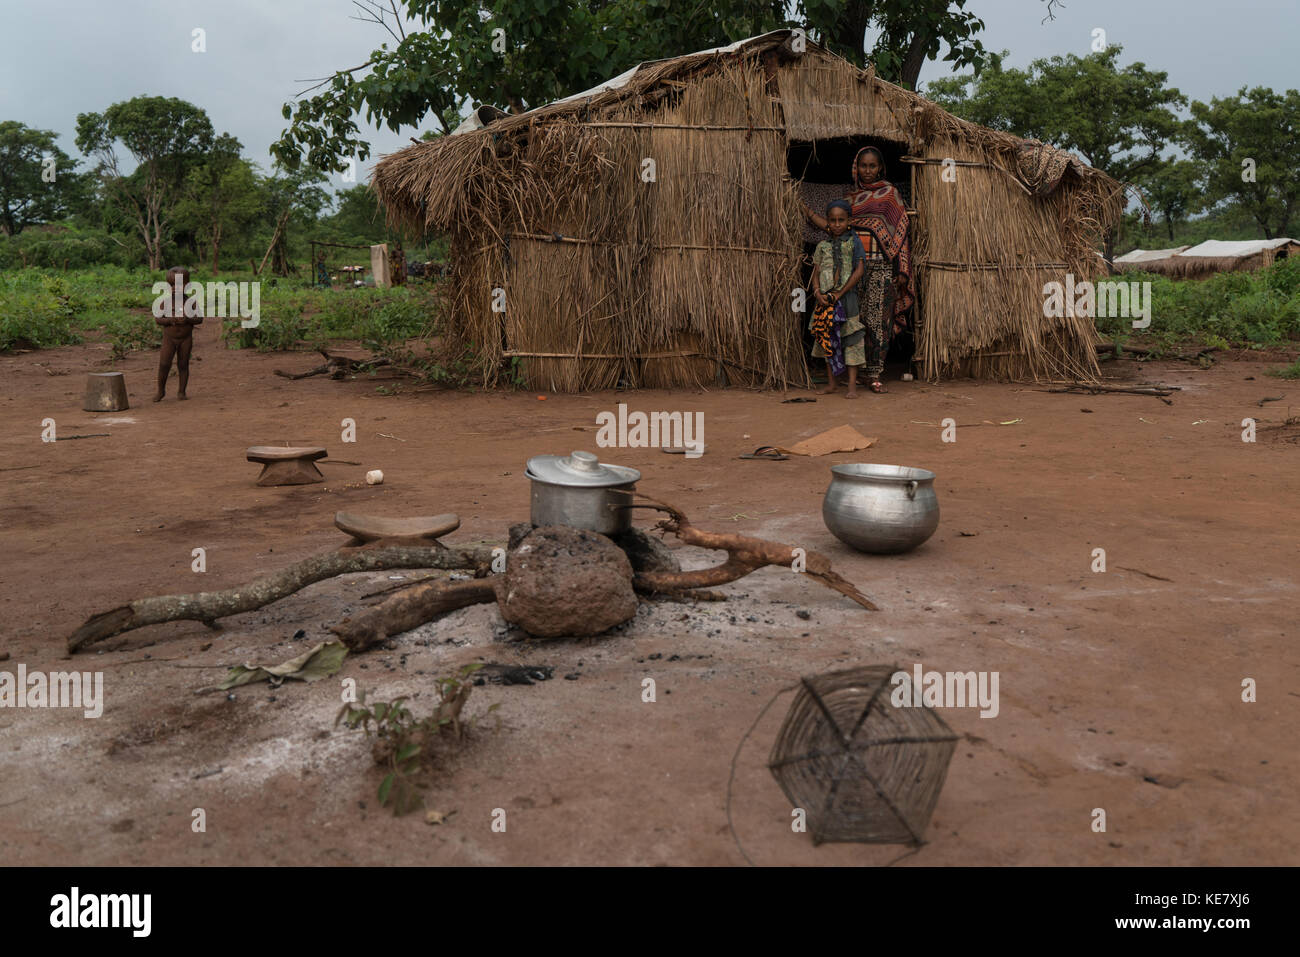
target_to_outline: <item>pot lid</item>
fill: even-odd
[[[636,469],[599,462],[595,454],[584,451],[573,451],[569,456],[541,455],[528,460],[526,474],[529,478],[556,485],[575,487],[602,487],[633,483],[641,479],[641,473]]]

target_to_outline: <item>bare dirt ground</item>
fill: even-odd
[[[202,327],[187,401],[149,402],[156,353],[121,361],[132,396],[127,413],[81,412],[84,373],[105,368],[104,345],[0,357],[0,652],[5,670],[102,670],[107,703],[99,720],[66,710],[0,710],[0,860],[13,864],[494,863],[741,864],[724,808],[733,751],[766,702],[801,675],[872,662],[1000,673],[999,715],[952,708],[939,712],[961,738],[923,848],[901,864],[1294,864],[1300,857],[1295,732],[1300,725],[1296,640],[1300,451],[1292,428],[1241,441],[1243,417],[1279,424],[1300,394],[1260,407],[1259,398],[1296,390],[1255,362],[1103,366],[1108,374],[1181,386],[1170,407],[1151,397],[1061,395],[972,381],[891,384],[891,394],[783,405],[778,392],[649,392],[537,397],[535,393],[376,392],[376,381],[284,380],[271,370],[305,371],[318,357],[227,351]],[[188,621],[134,631],[68,660],[64,640],[88,615],[140,596],[224,588],[343,543],[331,520],[338,509],[404,515],[458,511],[464,524],[448,541],[504,541],[507,527],[529,515],[528,457],[594,447],[595,414],[622,401],[640,410],[703,410],[708,454],[694,462],[653,449],[607,450],[602,458],[642,469],[641,491],[680,505],[700,527],[766,537],[820,550],[882,607],[874,614],[784,569],[767,569],[728,587],[733,603],[645,604],[635,621],[606,638],[540,642],[506,634],[494,605],[465,609],[345,662],[341,672],[379,700],[409,693],[418,712],[433,708],[433,678],[474,660],[553,665],[555,679],[534,685],[476,687],[468,711],[500,702],[501,729],[482,724],[442,768],[426,806],[452,815],[438,827],[377,807],[378,771],[362,734],[331,727],[341,699],[339,679],[196,695],[237,662],[275,663],[307,649],[395,572],[328,580],[260,611],[224,620],[218,632]],[[935,470],[943,521],[928,544],[902,557],[867,557],[837,543],[819,515],[831,465],[849,460],[903,464]],[[790,829],[791,808],[764,765],[791,695],[784,694],[757,725],[737,761],[732,814],[744,850],[756,864],[885,864],[899,857],[900,846],[821,845]],[[326,484],[258,489],[245,447],[283,442],[319,444],[360,466],[325,463]],[[759,444],[787,444],[845,422],[880,440],[869,452],[780,462],[736,460]],[[43,418],[55,418],[59,435],[111,432],[111,437],[41,443]],[[357,444],[339,442],[343,417],[356,419]],[[943,417],[958,421],[957,442],[939,441]],[[690,548],[679,553],[693,567],[719,558]],[[206,548],[207,573],[191,571],[193,548]],[[642,702],[642,678],[657,680],[657,701]],[[383,468],[385,485],[364,486],[366,468]],[[1258,701],[1242,702],[1242,679],[1256,680]],[[1108,571],[1092,572],[1093,548],[1105,548]],[[191,830],[194,808],[205,809],[206,833]],[[1093,831],[1093,808],[1106,810],[1106,832]],[[490,828],[496,808],[507,812],[504,834]]]

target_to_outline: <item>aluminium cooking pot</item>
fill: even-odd
[[[536,526],[560,524],[588,530],[605,535],[616,534],[631,528],[631,510],[625,507],[632,503],[635,484],[641,477],[639,470],[600,462],[595,454],[584,451],[574,451],[568,456],[543,455],[530,458],[525,473],[531,483],[531,523]]]
[[[905,552],[925,542],[937,528],[941,514],[933,485],[936,475],[928,470],[900,466],[864,463],[840,465],[832,468],[832,480],[823,500],[823,519],[828,529],[841,541],[860,551],[881,554]]]

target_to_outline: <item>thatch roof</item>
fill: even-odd
[[[452,317],[482,358],[485,374],[507,357],[522,362],[529,382],[561,389],[607,388],[622,380],[641,385],[710,384],[723,364],[729,376],[767,385],[808,381],[796,328],[790,317],[790,290],[800,284],[802,219],[786,160],[789,143],[865,137],[892,147],[891,179],[909,187],[915,209],[912,259],[925,274],[917,352],[927,375],[1086,377],[1095,373],[1095,331],[1088,319],[1043,317],[1042,288],[1045,281],[1096,276],[1105,268],[1094,252],[1100,231],[1119,218],[1122,186],[1067,153],[965,121],[811,43],[795,54],[788,30],[710,50],[641,65],[596,88],[518,115],[482,116],[448,136],[406,148],[379,161],[371,181],[391,221],[453,236]],[[652,155],[666,170],[650,192],[638,181],[637,168]],[[488,303],[489,292],[510,285],[510,309]],[[699,215],[721,207],[726,217]]]
[[[1270,265],[1277,259],[1300,253],[1300,242],[1289,238],[1237,241],[1208,240],[1194,246],[1184,247],[1167,256],[1144,260],[1125,257],[1116,260],[1117,267],[1129,271],[1145,271],[1177,278],[1205,278],[1218,272],[1255,270]]]
[[[436,231],[450,231],[482,196],[474,193],[472,179],[494,160],[495,145],[549,122],[597,122],[630,103],[640,107],[672,93],[683,81],[742,58],[773,50],[788,56],[792,31],[780,30],[717,48],[641,64],[591,89],[518,114],[502,114],[489,106],[478,109],[450,135],[415,144],[383,157],[374,169],[371,183],[393,222]],[[874,69],[854,70],[860,82],[876,85],[886,92],[886,105],[898,120],[893,139],[906,144],[919,132],[958,134],[979,141],[987,150],[1024,157],[1010,165],[1026,188],[1040,195],[1054,191],[1064,171],[1117,190],[1120,185],[1072,155],[955,117],[922,96],[875,77]],[[835,125],[833,107],[828,121],[790,131],[791,139],[811,139],[846,135]],[[808,40],[807,54],[847,62]],[[1054,175],[1033,152],[1060,155]],[[483,123],[484,110],[500,117]],[[849,94],[841,102],[854,102],[860,97]]]

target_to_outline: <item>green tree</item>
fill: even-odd
[[[951,112],[979,124],[1048,143],[1077,153],[1091,166],[1126,184],[1162,164],[1161,154],[1183,129],[1174,109],[1187,105],[1187,98],[1168,84],[1166,72],[1149,70],[1140,61],[1121,68],[1116,64],[1123,47],[1113,44],[1105,50],[1082,57],[1073,54],[1034,60],[1026,70],[1003,68],[1006,52],[991,58],[982,73],[948,78],[927,85],[926,96]],[[1114,234],[1109,231],[1105,237],[1107,259],[1113,254]]]
[[[1189,214],[1198,211],[1203,205],[1203,193],[1199,182],[1202,178],[1202,165],[1186,160],[1170,160],[1138,176],[1138,183],[1151,209],[1160,215],[1166,227],[1171,245],[1175,239],[1175,227],[1186,219]]]
[[[383,6],[368,0],[370,20],[388,31],[395,45],[382,44],[363,64],[334,73],[303,94],[325,89],[283,107],[284,118],[292,122],[271,150],[279,162],[292,169],[303,159],[321,169],[342,171],[350,154],[364,161],[370,152],[355,118],[363,114],[369,123],[396,131],[422,122],[430,111],[446,133],[459,122],[459,109],[466,103],[495,103],[516,112],[593,86],[642,61],[723,43],[785,24],[783,0],[737,0],[709,5],[656,0],[495,0],[490,5],[479,0],[401,0],[404,16],[390,23]],[[401,20],[416,20],[423,30],[406,33]]]
[[[253,165],[241,156],[242,146],[236,138],[226,133],[215,139],[202,164],[190,170],[176,212],[176,225],[192,230],[211,254],[211,269],[215,276],[219,270],[220,251],[223,241],[233,233],[241,233],[256,221],[264,202]]]
[[[0,122],[0,230],[7,236],[17,235],[26,226],[56,221],[75,211],[88,201],[91,184],[84,175],[76,172],[77,163],[56,146],[57,132],[30,128],[16,121]]]
[[[312,167],[305,167],[295,170],[287,170],[277,166],[272,177],[262,179],[260,186],[263,198],[263,210],[274,224],[269,245],[255,272],[260,273],[270,259],[272,271],[277,275],[287,276],[293,268],[290,263],[288,249],[288,234],[291,222],[312,226],[329,203],[329,196],[322,187],[328,178],[325,173]]]
[[[1191,104],[1192,120],[1185,126],[1184,137],[1193,155],[1204,165],[1208,204],[1234,201],[1249,213],[1268,239],[1287,235],[1300,195],[1300,181],[1293,168],[1300,151],[1300,91],[1288,90],[1283,94],[1259,86],[1249,90],[1242,88],[1236,96]]]
[[[861,66],[868,62],[874,64],[880,77],[914,90],[924,63],[935,58],[944,45],[949,50],[944,60],[953,64],[953,68],[971,67],[978,73],[988,55],[976,35],[986,24],[966,9],[966,0],[803,0],[798,6],[804,15],[806,25],[819,36],[828,48]],[[870,28],[879,32],[871,50],[865,48],[865,35]]]
[[[326,221],[332,235],[354,241],[370,241],[377,236],[388,236],[388,231],[385,216],[378,203],[375,193],[367,185],[359,184],[337,193],[337,209]]]
[[[106,196],[134,223],[144,242],[150,269],[161,269],[163,248],[169,235],[174,214],[188,171],[201,164],[213,140],[213,129],[205,112],[195,105],[176,98],[142,96],[111,105],[104,113],[78,114],[76,144],[82,152],[97,159]],[[121,171],[116,147],[120,142],[135,160],[136,168],[129,176]]]
[[[986,54],[975,36],[984,24],[964,9],[967,0],[800,0],[714,0],[710,4],[665,0],[455,0],[393,0],[388,7],[366,0],[370,21],[388,30],[394,45],[382,44],[363,64],[333,73],[282,107],[283,117],[291,123],[271,149],[278,161],[291,169],[303,160],[325,170],[343,170],[348,156],[367,159],[370,151],[357,119],[395,131],[421,123],[431,112],[444,132],[451,132],[464,105],[497,104],[516,112],[593,87],[639,63],[715,46],[778,28],[802,26],[816,39],[857,63],[873,58],[882,77],[914,85],[924,62],[948,45],[947,61],[979,69]],[[879,38],[868,54],[865,33],[869,26],[880,30]],[[409,18],[423,29],[408,33],[401,24]]]

